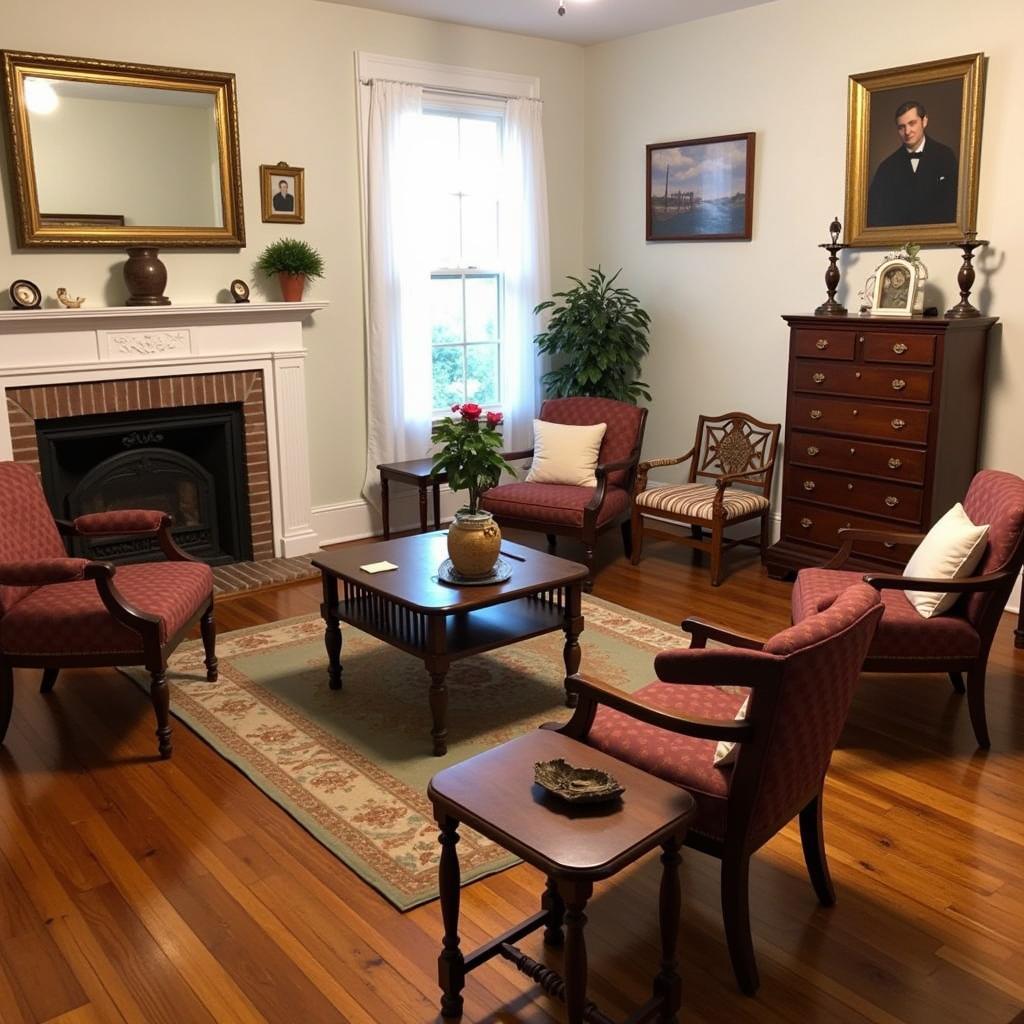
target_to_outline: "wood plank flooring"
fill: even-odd
[[[176,722],[174,760],[154,761],[153,719],[145,695],[113,671],[64,672],[53,695],[39,696],[37,673],[19,672],[13,724],[0,754],[0,1023],[5,1024],[333,1022],[414,1024],[438,1020],[435,965],[441,929],[437,903],[401,915],[185,727]],[[718,906],[718,864],[692,851],[685,851],[682,950],[685,1021],[1004,1023],[1024,1019],[1024,653],[1012,650],[1012,617],[1006,614],[993,649],[989,683],[990,753],[975,750],[965,705],[943,677],[865,676],[826,786],[826,834],[839,903],[831,911],[818,907],[805,874],[797,831],[791,825],[756,856],[751,879],[753,929],[763,986],[754,1000],[738,994],[729,968]],[[733,554],[726,584],[715,590],[687,551],[652,543],[638,568],[628,565],[610,537],[599,551],[596,595],[673,623],[693,613],[754,635],[767,635],[788,623],[789,585],[767,579],[748,554]],[[610,1014],[622,1017],[646,999],[657,960],[657,860],[651,858],[599,890],[588,911],[592,995]],[[560,1008],[504,963],[491,962],[467,981],[465,1021],[541,1024],[564,1020]],[[520,866],[463,890],[463,949],[468,949],[537,909],[543,879]],[[223,600],[216,611],[221,632],[318,610],[319,586],[313,582]],[[529,954],[552,958],[534,937],[522,943]]]

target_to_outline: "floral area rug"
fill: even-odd
[[[440,759],[430,756],[429,678],[421,662],[343,623],[343,691],[328,688],[322,620],[309,616],[224,634],[216,641],[221,675],[217,683],[206,683],[201,642],[181,644],[170,662],[171,711],[239,769],[346,864],[402,910],[437,897],[439,845],[426,789],[433,773],[552,721],[566,721],[571,713],[564,705],[563,633],[553,633],[454,663],[449,673],[448,754]],[[653,655],[666,648],[685,646],[687,638],[675,627],[593,598],[584,598],[581,672],[630,693],[653,679]],[[509,867],[517,859],[467,828],[461,832],[459,851],[463,883]],[[143,688],[149,677],[140,670],[126,670]]]

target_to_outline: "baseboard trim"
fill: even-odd
[[[312,508],[311,524],[319,537],[321,546],[380,536],[382,532],[380,513],[362,498],[350,501],[320,506]],[[398,493],[392,492],[389,505],[392,531],[417,529],[420,525],[418,498],[416,489],[403,489]],[[440,489],[442,525],[450,521],[459,505],[459,499],[445,484]],[[428,515],[428,523],[433,525],[432,508]]]

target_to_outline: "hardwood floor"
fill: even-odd
[[[98,1022],[428,1022],[437,1020],[436,960],[442,930],[437,902],[401,915],[184,726],[176,722],[174,760],[155,762],[152,715],[145,695],[112,671],[63,673],[52,696],[38,695],[38,673],[19,672],[14,717],[0,763],[0,1023],[94,1024]],[[1005,1024],[1024,1015],[1024,650],[1014,651],[1011,615],[1005,615],[991,656],[989,685],[990,753],[976,751],[964,703],[944,677],[865,677],[826,785],[826,836],[839,902],[831,911],[819,907],[805,873],[796,826],[789,826],[755,857],[751,881],[753,929],[763,986],[754,1000],[738,994],[729,968],[718,905],[718,863],[693,851],[685,851],[682,956],[685,1021],[948,1022]],[[668,621],[694,614],[752,634],[767,635],[788,623],[789,585],[767,579],[749,555],[733,554],[722,588],[710,588],[706,566],[692,566],[689,553],[669,544],[650,544],[639,567],[630,567],[609,536],[599,550],[596,595]],[[601,888],[587,911],[592,995],[607,1013],[621,1017],[646,999],[658,958],[656,857]],[[463,949],[469,949],[537,909],[543,880],[524,866],[470,885],[463,893]],[[562,1020],[559,1007],[504,963],[492,961],[468,979],[464,1020],[532,1024]],[[216,612],[221,631],[318,610],[318,582],[221,601]],[[541,956],[539,937],[521,943],[530,956]]]

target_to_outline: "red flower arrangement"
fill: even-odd
[[[468,490],[469,500],[466,509],[471,515],[479,512],[479,495],[497,484],[503,470],[515,476],[515,471],[501,455],[502,435],[495,429],[504,422],[501,412],[489,411],[481,423],[482,407],[475,403],[456,404],[451,407],[451,412],[460,414],[458,421],[448,416],[435,425],[431,437],[432,442],[443,444],[442,449],[433,457],[434,472],[446,472],[451,490]]]

